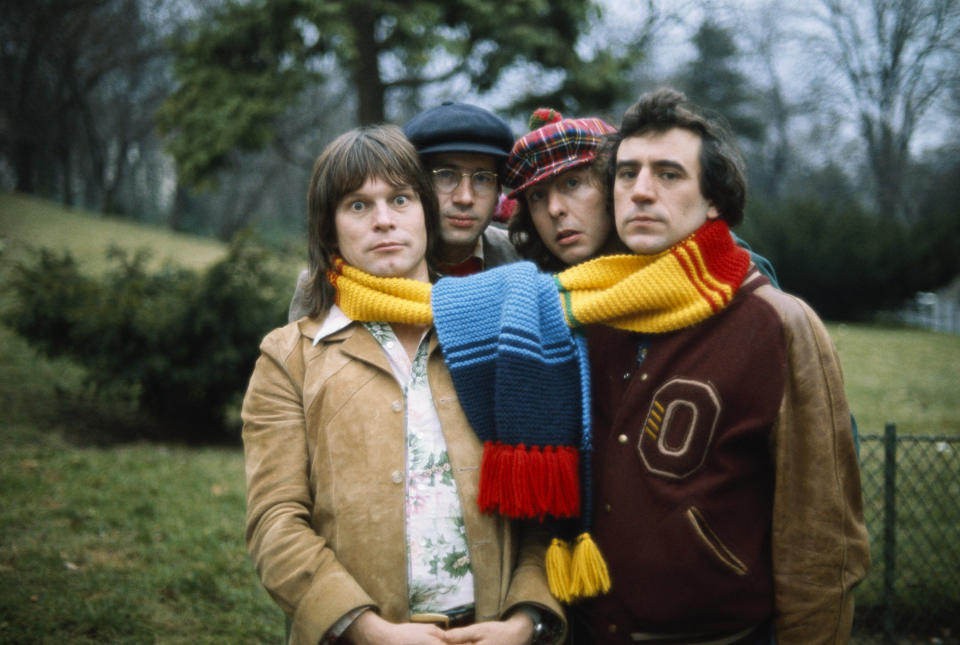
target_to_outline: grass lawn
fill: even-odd
[[[149,248],[153,254],[151,259],[157,266],[168,259],[189,268],[200,269],[223,257],[226,246],[216,240],[172,232],[166,229],[146,226],[130,221],[77,210],[68,210],[57,204],[41,199],[21,194],[0,192],[0,243],[15,247],[23,243],[58,250],[67,250],[93,273],[106,267],[106,251],[113,245],[132,251],[141,248]]]
[[[204,448],[136,443],[102,448],[80,446],[65,439],[90,420],[78,419],[73,394],[81,390],[82,370],[66,362],[44,360],[6,328],[0,326],[0,408],[5,410],[0,436],[0,643],[281,643],[283,636],[283,616],[259,585],[243,544],[244,491],[242,450],[238,447]]]
[[[61,642],[66,643],[237,643],[282,642],[283,617],[258,584],[243,545],[243,493],[242,457],[239,450],[136,445],[97,450],[72,448],[51,437],[39,442],[30,428],[5,428],[3,441],[18,444],[4,449],[0,477],[4,501],[0,517],[0,585],[0,641],[7,643]]]
[[[887,421],[895,423],[899,434],[960,436],[960,336],[914,329],[886,328],[863,325],[831,324],[828,328],[839,352],[844,373],[846,393],[862,434],[882,434]]]

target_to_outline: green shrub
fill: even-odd
[[[869,317],[875,311],[896,305],[917,291],[911,265],[919,251],[909,243],[907,230],[893,222],[880,222],[875,216],[850,202],[822,203],[816,199],[788,199],[775,208],[758,205],[751,206],[740,233],[756,251],[773,262],[782,289],[802,297],[824,317],[833,320],[855,320]]]
[[[109,251],[110,269],[99,281],[83,273],[68,253],[58,255],[43,249],[15,265],[10,282],[16,297],[7,318],[10,325],[49,356],[68,356],[85,366],[94,392],[113,389],[133,396],[141,412],[175,430],[181,438],[202,441],[229,439],[232,414],[244,392],[263,334],[283,323],[292,285],[275,255],[248,235],[237,236],[226,257],[201,273],[169,265],[153,273],[147,271],[148,252],[128,253],[115,249]]]

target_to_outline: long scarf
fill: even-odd
[[[646,333],[663,333],[688,327],[715,314],[729,303],[749,266],[749,254],[735,244],[724,220],[714,220],[706,224],[689,237],[667,250],[652,256],[630,255],[605,256],[573,266],[555,276],[567,322],[572,327],[593,323],[602,323],[621,329]],[[402,278],[381,278],[370,275],[345,263],[338,258],[327,275],[337,291],[337,303],[351,319],[362,321],[382,321],[425,325],[433,322],[430,284]]]
[[[728,305],[749,267],[749,254],[735,245],[724,221],[711,222],[669,250],[653,256],[609,256],[578,265],[552,277],[538,272],[531,262],[517,262],[464,278],[443,278],[434,286],[409,279],[374,277],[337,259],[329,273],[340,307],[353,320],[434,325],[463,410],[484,446],[477,503],[480,508],[516,518],[581,518],[574,546],[569,545],[561,522],[553,522],[554,538],[547,552],[546,568],[551,592],[564,603],[607,592],[611,584],[605,562],[589,534],[592,517],[590,459],[591,450],[589,373],[583,334],[571,334],[570,327],[599,322],[627,330],[654,333],[685,328],[707,318]]]

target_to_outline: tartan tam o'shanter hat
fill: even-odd
[[[615,128],[599,118],[583,118],[579,119],[562,119],[538,128],[519,139],[514,145],[504,169],[503,183],[512,188],[508,197],[515,198],[529,187],[547,178],[591,162],[596,159],[601,142],[606,134],[614,132]]]

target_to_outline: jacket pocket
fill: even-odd
[[[718,561],[737,575],[744,576],[748,573],[748,568],[723,542],[712,529],[699,509],[694,506],[687,508],[685,515],[689,523],[701,542],[705,545]]]

